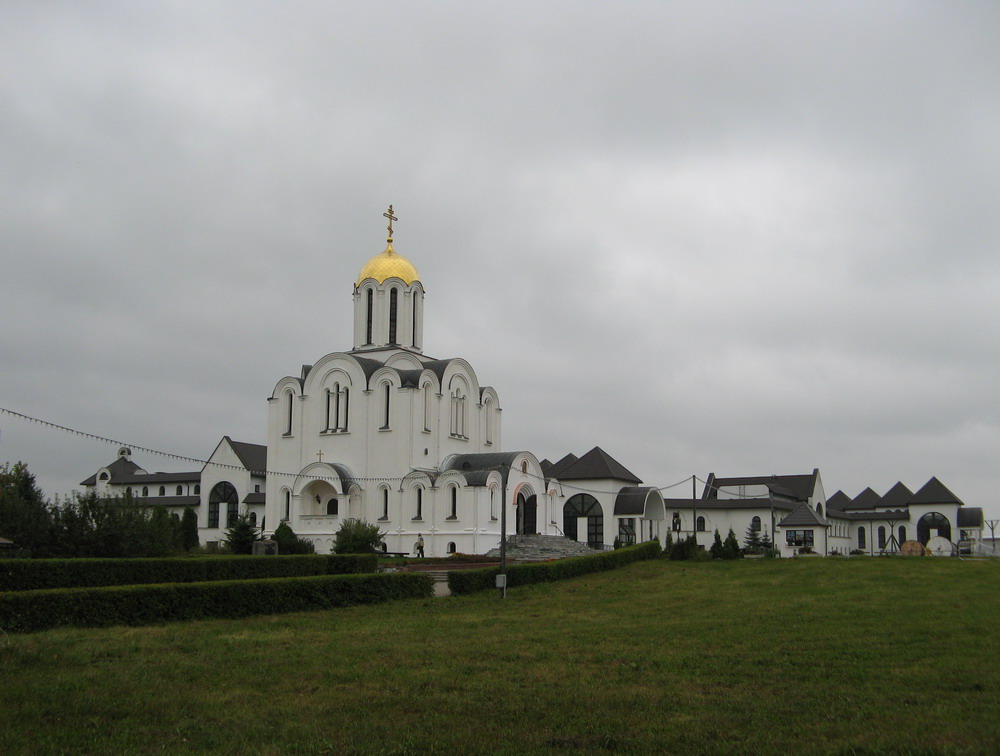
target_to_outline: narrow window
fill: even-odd
[[[286,428],[285,435],[289,437],[292,433],[293,407],[293,395],[290,391],[286,393],[287,402],[286,415]]]
[[[866,548],[866,537],[864,527],[859,527],[857,532],[858,548],[862,549]]]
[[[183,489],[181,485],[176,486],[176,494],[174,495],[181,496],[183,493]]]
[[[414,348],[418,348],[418,302],[419,298],[416,291],[414,289],[412,297],[412,337],[411,341]]]
[[[325,406],[325,411],[324,430],[328,431],[331,430],[331,417],[335,418],[335,414],[332,414],[331,410],[331,406],[334,400],[334,390],[326,389],[325,394],[326,399]]]
[[[393,345],[397,343],[396,337],[397,327],[397,306],[398,290],[393,287],[390,291],[389,320],[389,326],[388,343]]]
[[[381,429],[385,429],[389,428],[390,418],[390,383],[384,383],[384,421]]]
[[[339,429],[346,432],[349,428],[349,388],[345,386],[342,390],[343,395],[342,408],[342,419],[339,424]]]
[[[906,530],[905,526],[900,526],[898,530],[899,538],[899,543],[902,544],[906,539]]]
[[[284,520],[290,520],[290,506],[291,496],[289,490],[285,490],[284,495]]]
[[[753,516],[751,523],[751,528],[752,532],[758,533],[761,529],[761,518],[758,516]]]
[[[456,553],[456,544],[453,542],[449,542],[447,546],[447,552],[448,554],[452,554]]]
[[[422,520],[422,488],[418,487],[416,490],[416,503],[414,520]]]
[[[161,496],[165,496],[165,486],[160,486],[158,495]]]
[[[148,487],[144,486],[142,489],[142,495],[143,497],[147,497],[149,495],[149,491]]]
[[[366,338],[365,342],[368,346],[372,344],[373,325],[373,289],[369,288],[367,291],[367,301],[366,306],[367,310],[366,323]]]
[[[194,495],[200,495],[200,484],[195,484],[194,489]]]
[[[423,398],[423,413],[424,417],[423,424],[423,429],[429,432],[431,429],[430,425],[431,419],[431,386],[428,382],[423,388],[424,395]]]
[[[219,524],[219,510],[220,506],[218,501],[213,500],[209,502],[208,519],[208,528],[216,528]]]
[[[452,487],[450,495],[450,514],[449,519],[457,519],[457,487]]]
[[[382,510],[380,519],[384,520],[388,520],[389,492],[387,488],[382,488]]]
[[[330,516],[337,516],[339,507],[337,498],[332,498],[327,501],[326,515]]]
[[[227,502],[227,527],[232,527],[236,525],[238,518],[238,500],[231,500]]]
[[[257,525],[257,513],[255,512],[251,512],[249,516],[249,519],[252,526],[256,527]]]
[[[877,533],[878,548],[883,549],[886,544],[886,528],[883,526],[879,526]]]
[[[492,521],[497,519],[496,513],[495,494],[496,493],[495,488],[490,487],[490,515]]]
[[[487,400],[484,406],[485,414],[484,423],[485,421],[485,443],[491,445],[493,441],[493,409],[491,401]]]
[[[698,516],[696,523],[696,527],[697,531],[701,532],[705,532],[705,518],[702,516]]]

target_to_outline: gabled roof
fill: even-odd
[[[640,484],[642,481],[599,447],[595,447],[559,473],[550,476],[562,481],[573,480],[594,480],[611,479]]]
[[[964,503],[956,496],[935,477],[932,477],[912,498],[909,503],[912,504],[953,504],[964,505]]]
[[[867,487],[851,501],[849,505],[845,506],[844,510],[870,509],[880,505],[881,497],[871,488]]]
[[[123,456],[119,456],[115,461],[108,465],[106,467],[110,474],[110,478],[108,482],[113,483],[121,482],[126,478],[133,476],[138,472],[143,472],[142,468],[130,460]],[[80,483],[83,486],[91,486],[96,485],[96,473]]]
[[[900,482],[896,482],[882,498],[878,505],[890,509],[898,509],[907,505],[913,497],[912,491],[906,486]]]
[[[832,509],[842,511],[851,504],[851,498],[839,490],[827,499],[827,511]]]
[[[245,467],[252,473],[263,474],[267,468],[267,449],[266,445],[257,444],[233,441],[229,436],[224,436]]]
[[[579,459],[575,454],[569,453],[555,463],[550,465],[548,470],[543,469],[547,478],[558,478],[562,470],[567,469]]]
[[[806,501],[815,493],[819,470],[815,468],[811,474],[730,477],[722,478],[711,473],[708,478],[702,495],[702,499],[717,499],[719,487],[758,486],[767,486],[773,493],[800,501]]]
[[[807,504],[803,503],[798,506],[778,523],[778,527],[791,527],[812,526],[829,527],[829,523]]]
[[[463,474],[469,486],[485,486],[489,473],[495,470],[501,475],[502,481],[506,486],[508,475],[515,458],[524,452],[509,452],[458,454],[451,455],[444,460],[441,467],[441,472],[450,471],[457,471]]]

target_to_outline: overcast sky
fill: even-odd
[[[885,492],[899,479],[915,491],[935,474],[962,500],[1000,518],[1000,331],[1000,2],[499,2],[35,2],[0,6],[0,361],[0,407],[133,444],[205,459],[222,437],[265,443],[266,401],[278,379],[352,344],[352,285],[361,265],[384,248],[386,205],[396,210],[394,248],[414,263],[426,288],[425,354],[469,359],[482,384],[496,387],[503,407],[503,445],[553,459],[600,446],[652,486],[666,486],[688,476],[821,473],[827,493]],[[116,448],[0,415],[0,461],[26,461],[48,495],[65,494],[116,455]],[[135,460],[151,471],[199,467],[136,452]],[[687,496],[689,483],[665,494]]]

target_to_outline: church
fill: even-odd
[[[981,541],[982,509],[967,507],[935,478],[914,495],[900,483],[883,498],[869,490],[853,500],[839,492],[827,500],[818,468],[810,474],[732,478],[707,477],[701,497],[665,500],[660,489],[647,485],[598,446],[578,457],[570,453],[553,464],[527,451],[502,451],[502,407],[497,390],[482,383],[469,361],[458,357],[438,359],[424,353],[425,292],[416,267],[393,247],[393,209],[389,206],[386,248],[366,261],[352,285],[353,324],[351,348],[327,354],[276,382],[268,399],[266,445],[237,442],[225,435],[201,470],[188,473],[149,473],[131,460],[131,450],[122,448],[118,459],[81,483],[102,495],[128,494],[147,505],[197,509],[202,543],[218,543],[243,512],[268,535],[283,521],[321,553],[329,552],[343,521],[353,517],[379,525],[387,552],[414,554],[416,540],[423,539],[425,556],[438,557],[456,553],[483,554],[497,548],[503,535],[563,536],[597,550],[654,539],[693,537],[707,548],[716,529],[724,537],[731,528],[740,540],[752,533],[765,534],[782,554],[895,553],[914,534],[923,545],[931,538]]]

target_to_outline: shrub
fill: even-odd
[[[297,536],[289,525],[285,522],[281,522],[274,532],[273,539],[278,545],[278,554],[310,554],[315,553],[315,547],[312,541]]]
[[[230,551],[234,554],[251,554],[254,542],[262,538],[255,524],[251,521],[249,513],[244,512],[238,516],[234,525],[227,530],[225,540]]]
[[[561,580],[585,574],[618,568],[631,562],[657,558],[661,552],[660,544],[655,540],[613,551],[599,552],[594,555],[535,563],[512,565],[506,569],[508,587]],[[480,569],[448,571],[448,585],[453,595],[465,595],[495,587],[495,576],[500,573],[498,568],[489,567]]]
[[[728,558],[719,532],[717,528],[714,533],[714,540],[712,545],[708,551],[713,559],[719,559]]]
[[[385,534],[379,531],[378,526],[357,518],[347,518],[336,533],[334,544],[332,548],[333,553],[342,554],[361,554],[379,551]]]
[[[403,598],[425,598],[433,595],[433,577],[414,573],[378,573],[363,575],[334,575],[264,580],[61,589],[0,594],[0,628],[10,631],[27,632],[62,626],[144,625],[167,621],[206,618],[227,618],[368,604]]]
[[[738,542],[732,529],[730,529],[726,538],[723,544],[723,553],[722,558],[727,559],[738,559],[743,558],[743,554]]]
[[[151,559],[98,559],[0,560],[0,591],[20,591],[59,588],[230,580],[250,580],[271,578],[373,572],[377,569],[377,557],[373,555],[280,556],[268,557],[233,556]]]

